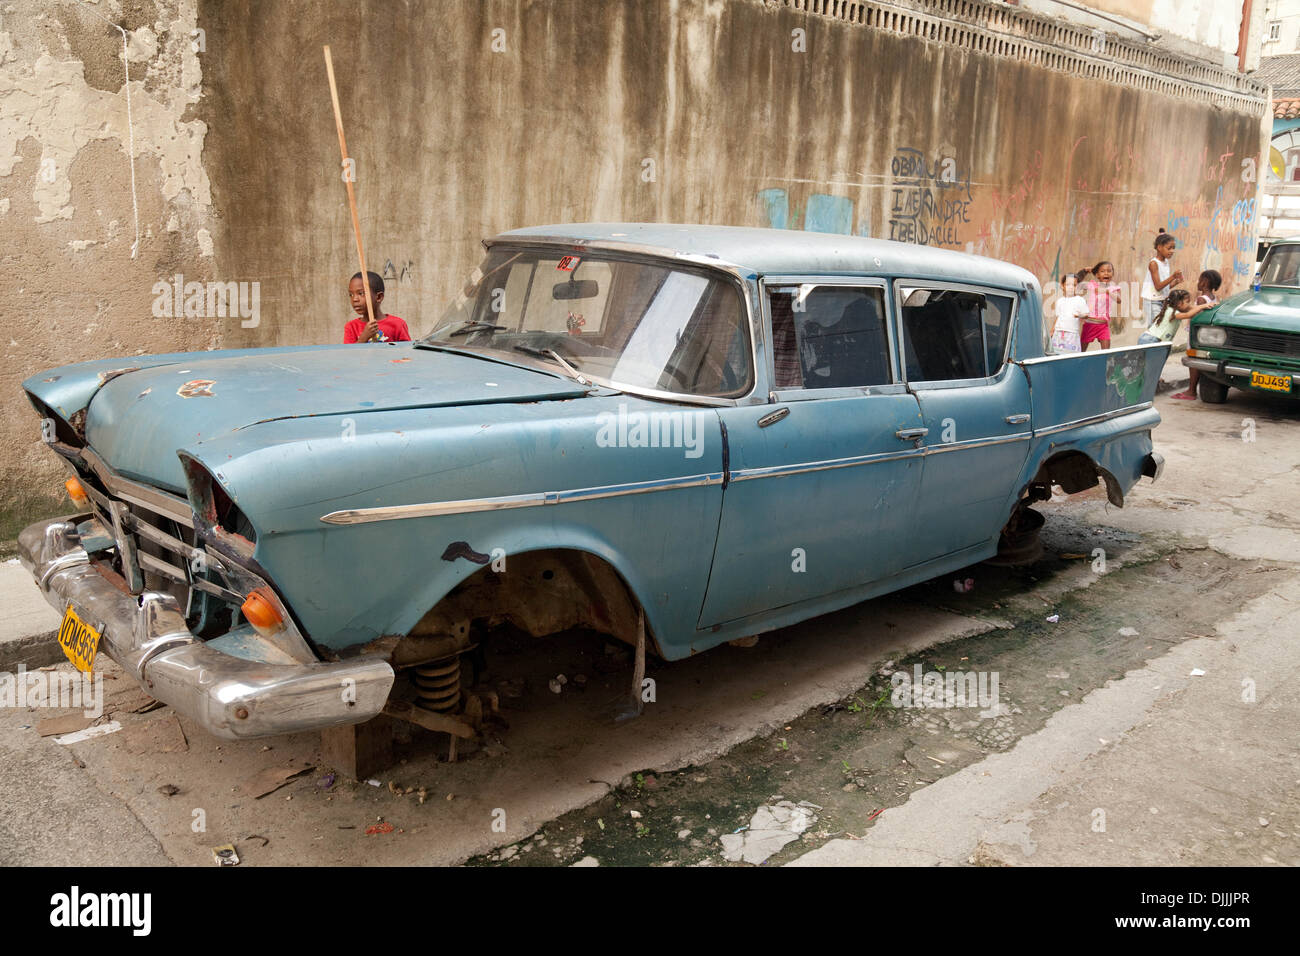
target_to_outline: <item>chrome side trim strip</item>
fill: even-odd
[[[966,440],[959,442],[942,443],[925,447],[926,454],[936,454],[956,450],[962,450],[976,447],[980,447],[1020,441],[1029,441],[1033,436],[1033,432],[1021,432],[999,437]]]
[[[427,503],[335,511],[321,517],[320,521],[331,524],[348,525],[370,522],[552,505],[660,491],[722,484],[723,476],[721,472],[590,488]]]
[[[543,506],[693,487],[709,486],[722,483],[722,473],[706,474],[573,490],[531,493],[483,498],[334,511],[321,517],[323,523],[340,525]],[[1154,403],[1148,402],[1031,432],[1021,432],[1010,435],[931,445],[908,450],[849,457],[840,459],[737,470],[730,473],[730,482],[795,475],[929,455],[1012,442],[1027,441],[1036,436],[1054,433],[1150,409]]]
[[[913,448],[902,451],[873,454],[816,462],[769,466],[738,470],[731,472],[730,479],[732,483],[762,478],[779,477],[829,470],[908,458],[919,458],[924,456],[926,448]]]
[[[325,523],[343,525],[553,505],[692,487],[701,487],[722,484],[722,473],[708,474],[582,489],[401,505],[335,511],[322,516],[320,520]],[[1003,443],[1029,440],[1033,436],[1028,431],[1007,436],[979,439],[831,460],[735,470],[729,474],[732,482],[824,471]]]
[[[923,446],[903,451],[871,454],[840,459],[756,468],[733,471],[730,478],[732,482],[749,480],[757,478],[778,477],[864,465],[914,457],[921,457],[956,450],[1020,441],[1028,441],[1032,436],[1030,432],[1022,432],[1013,435]]]
[[[1036,430],[1034,436],[1048,435],[1057,433],[1086,425],[1098,423],[1119,417],[1136,413],[1153,408],[1153,402],[1148,402],[1137,405],[1131,406]]]

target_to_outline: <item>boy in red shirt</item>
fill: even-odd
[[[344,344],[391,341],[411,341],[409,330],[404,320],[396,316],[384,313],[381,306],[384,295],[384,286],[382,278],[374,272],[367,273],[370,288],[374,321],[368,321],[364,284],[359,271],[350,280],[348,291],[352,306],[360,317],[348,321],[345,326]]]

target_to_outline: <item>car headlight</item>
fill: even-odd
[[[1226,344],[1227,338],[1227,333],[1225,329],[1219,327],[1209,326],[1198,327],[1196,334],[1196,344],[1202,346],[1222,346]]]

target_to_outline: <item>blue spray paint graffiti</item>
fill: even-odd
[[[854,234],[853,225],[855,213],[855,202],[847,197],[816,193],[810,194],[806,210],[791,209],[787,191],[782,188],[767,188],[759,191],[756,196],[760,223],[772,228],[800,228],[799,221],[802,215],[802,230],[807,231],[824,232],[848,235]],[[862,236],[870,235],[869,221],[864,215],[856,234]]]
[[[766,222],[769,227],[783,229],[788,228],[789,213],[788,198],[786,190],[781,188],[772,188],[759,191],[757,197],[760,207],[760,214]]]
[[[854,202],[848,198],[821,194],[814,194],[810,197],[805,218],[805,230],[809,231],[844,234],[851,234],[853,226]]]
[[[1212,253],[1233,253],[1232,276],[1249,279],[1253,274],[1255,265],[1257,202],[1254,198],[1240,200],[1233,204],[1230,211],[1223,209],[1223,187],[1220,186],[1216,194],[1215,204],[1210,216],[1208,246]]]
[[[1173,209],[1170,209],[1167,216],[1167,223],[1165,228],[1165,232],[1176,236],[1176,248],[1180,249],[1185,247],[1187,243],[1182,238],[1177,238],[1189,225],[1190,217],[1186,216],[1178,216]]]
[[[1257,204],[1254,198],[1240,200],[1234,204],[1232,212],[1232,224],[1236,237],[1236,246],[1233,263],[1233,274],[1237,277],[1250,277],[1253,272],[1255,243],[1254,227],[1257,211]]]

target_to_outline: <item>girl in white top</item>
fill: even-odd
[[[1171,235],[1162,231],[1156,237],[1154,244],[1156,255],[1149,261],[1141,290],[1145,324],[1147,328],[1160,319],[1166,299],[1172,287],[1180,284],[1183,280],[1182,272],[1172,270],[1171,258],[1176,246],[1176,239]]]
[[[1089,314],[1088,301],[1082,296],[1077,294],[1077,283],[1088,274],[1086,269],[1077,274],[1065,276],[1062,281],[1062,294],[1055,304],[1055,313],[1056,317],[1050,340],[1053,351],[1059,353],[1076,353],[1081,351],[1080,334],[1080,319]]]

